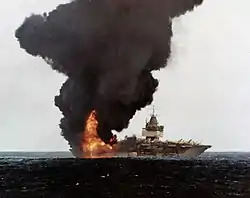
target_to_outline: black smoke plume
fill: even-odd
[[[154,79],[151,72],[165,67],[171,52],[170,45],[172,33],[172,18],[183,14],[201,4],[204,0],[77,0],[61,5],[51,12],[40,15],[33,15],[25,19],[24,23],[16,30],[15,36],[20,41],[20,46],[33,56],[40,56],[54,69],[68,76],[60,91],[60,95],[55,97],[55,104],[61,111],[64,116],[61,120],[60,126],[62,130],[62,134],[72,148],[79,148],[82,143],[81,136],[85,126],[85,121],[91,110],[96,109],[99,123],[98,133],[102,140],[107,143],[112,136],[111,130],[120,131],[128,126],[130,120],[134,115],[136,111],[150,104],[153,100],[153,95],[158,85],[158,80]]]

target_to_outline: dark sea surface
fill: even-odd
[[[233,197],[250,198],[250,153],[205,153],[196,159],[164,158],[123,158],[101,159],[74,159],[69,152],[39,153],[9,153],[0,153],[0,198],[45,197],[58,198],[71,197],[92,198],[107,197],[124,198],[141,197],[145,198],[158,197],[191,198]]]

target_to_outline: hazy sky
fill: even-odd
[[[193,12],[175,20],[174,26],[173,53],[169,66],[155,74],[160,80],[160,86],[158,91],[155,95],[155,103],[160,123],[165,125],[165,138],[176,140],[181,138],[186,139],[193,139],[213,146],[212,151],[250,151],[249,141],[250,137],[250,44],[250,29],[249,25],[250,17],[249,10],[250,4],[249,0],[243,0],[239,2],[234,0],[205,0],[204,4]],[[19,44],[14,37],[14,31],[23,22],[24,18],[32,13],[40,13],[51,10],[59,3],[68,2],[61,0],[46,1],[32,0],[8,0],[1,4],[0,11],[0,94],[1,98],[0,109],[0,150],[68,150],[67,142],[60,136],[60,130],[58,126],[61,115],[59,111],[54,105],[54,98],[65,78],[50,69],[42,59],[31,57],[23,50],[19,48]],[[140,136],[141,129],[145,122],[145,117],[150,111],[150,107],[137,113],[128,129],[120,135],[135,133]]]

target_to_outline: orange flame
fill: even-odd
[[[114,151],[114,150],[112,146],[108,144],[105,144],[100,138],[97,133],[98,122],[96,118],[96,112],[94,109],[90,114],[86,122],[86,126],[85,129],[83,136],[83,145],[82,145],[85,159],[86,158],[107,157],[107,154],[111,156]]]

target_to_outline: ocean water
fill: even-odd
[[[84,197],[93,198],[105,197],[124,198],[141,197],[146,198],[157,197],[190,198],[235,197],[250,198],[250,153],[205,153],[195,159],[173,158],[123,158],[101,159],[74,159],[69,152],[41,153],[0,153],[0,198],[16,198],[29,197],[34,198],[38,197],[45,198]]]

